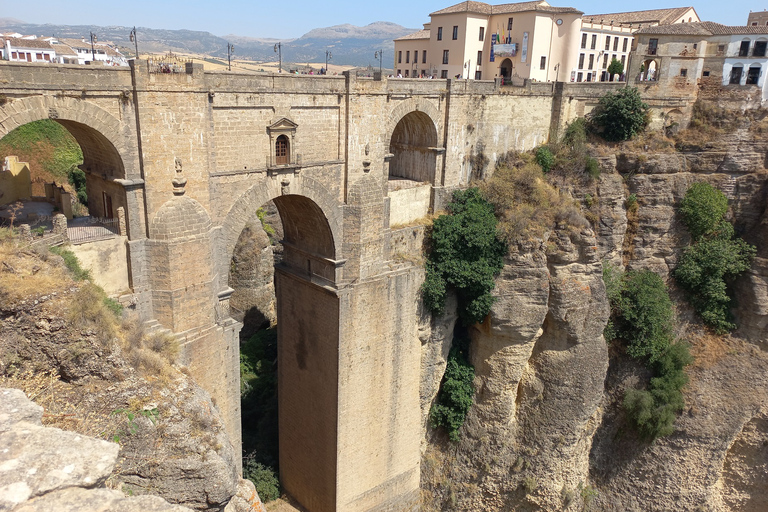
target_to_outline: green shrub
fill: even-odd
[[[715,230],[723,220],[727,212],[728,204],[725,194],[705,182],[699,182],[691,185],[682,200],[679,211],[685,224],[694,240],[698,240],[702,236]]]
[[[649,109],[648,105],[643,102],[637,89],[627,87],[619,90],[614,93],[610,92],[601,97],[597,106],[589,115],[590,127],[608,141],[621,141],[628,140],[644,130],[648,122],[647,114]]]
[[[451,440],[455,442],[460,440],[459,431],[473,402],[474,394],[473,380],[475,375],[473,366],[467,360],[466,348],[467,340],[454,340],[454,345],[449,354],[445,373],[441,382],[437,398],[430,411],[430,422],[433,428],[442,427],[447,431]]]
[[[278,477],[275,470],[251,459],[245,461],[243,468],[243,477],[249,480],[255,485],[259,498],[264,502],[270,502],[280,497],[280,486]]]
[[[84,205],[88,204],[86,181],[86,175],[84,171],[76,166],[72,165],[68,172],[68,182],[75,188],[78,201]]]
[[[562,143],[574,150],[580,150],[585,147],[587,140],[587,119],[582,117],[576,119],[567,125],[563,138]]]
[[[646,366],[653,374],[647,390],[631,389],[626,391],[623,405],[628,417],[642,437],[651,440],[668,435],[674,431],[674,423],[677,415],[684,407],[682,389],[688,381],[684,369],[692,360],[687,343],[674,342],[672,304],[665,285],[659,276],[650,271],[630,271],[624,274],[610,264],[605,264],[603,272],[606,292],[612,307],[612,315],[606,330],[627,342],[627,353],[633,357],[644,361]]]
[[[680,213],[693,238],[693,243],[685,249],[673,274],[676,280],[686,291],[691,304],[704,321],[719,333],[724,333],[736,327],[732,320],[731,307],[732,300],[728,291],[728,283],[749,269],[752,260],[757,250],[740,238],[735,237],[733,226],[724,219],[727,209],[727,199],[722,192],[705,183],[695,183],[688,190],[681,204]]]
[[[79,281],[87,280],[91,280],[91,276],[90,271],[82,268],[76,255],[72,251],[58,247],[51,247],[49,251],[60,256],[63,258],[65,266],[69,269],[75,279]]]
[[[646,358],[652,363],[662,355],[673,339],[673,316],[672,305],[666,286],[660,276],[649,270],[630,271],[623,275],[620,297],[616,306],[619,318],[618,327],[618,335],[628,342],[627,353],[636,358]]]
[[[599,163],[595,158],[591,157],[587,157],[585,165],[585,172],[593,179],[599,178],[601,173]]]
[[[541,146],[536,150],[535,157],[537,163],[541,166],[544,173],[546,173],[550,171],[555,163],[555,158],[553,154],[550,149],[546,146]]]
[[[265,232],[270,238],[274,237],[276,233],[274,228],[269,224],[265,220],[266,216],[266,212],[263,208],[259,208],[256,212],[257,217],[259,220]]]
[[[431,237],[431,250],[426,267],[427,275],[422,288],[424,303],[434,314],[443,311],[446,290],[449,285],[457,293],[459,314],[466,325],[480,322],[489,313],[493,300],[490,293],[495,284],[494,278],[501,270],[506,247],[496,236],[496,220],[493,206],[484,199],[477,188],[471,188],[465,191],[455,191],[452,202],[448,205],[449,215],[442,215],[434,222]]]

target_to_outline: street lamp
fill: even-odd
[[[332,54],[331,51],[327,50],[325,52],[326,57],[325,74],[328,74],[328,60],[332,58]]]
[[[229,43],[227,43],[228,63],[228,70],[231,71],[231,55],[234,54],[234,50],[235,48],[233,44]]]
[[[139,59],[138,46],[137,38],[136,27],[134,26],[130,33],[129,37],[130,41],[135,43],[136,55],[136,60],[138,60]]]
[[[375,58],[379,60],[380,76],[382,72],[382,64],[383,54],[383,50],[379,50],[375,52]]]
[[[97,42],[97,38],[95,34],[92,32],[90,32],[90,40],[92,48],[92,59],[94,63],[94,65],[96,60],[95,56],[95,52],[94,43]]]
[[[283,72],[282,71],[282,57],[281,53],[282,45],[279,41],[274,47],[274,51],[279,54],[279,73]]]

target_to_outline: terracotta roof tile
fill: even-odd
[[[704,36],[719,35],[761,34],[768,34],[768,26],[728,26],[713,22],[700,22],[696,23],[683,23],[667,25],[662,25],[643,28],[636,33],[640,34],[663,35],[700,35]]]
[[[671,24],[685,14],[691,7],[679,7],[673,8],[648,10],[616,13],[598,14],[590,14],[582,16],[585,21],[593,20],[598,23],[601,19],[606,24],[612,21],[616,24],[640,24],[638,23],[647,24],[656,23],[660,25]]]
[[[10,43],[13,48],[18,48],[53,49],[51,45],[47,41],[39,39],[30,39],[10,38]]]
[[[399,38],[395,39],[395,41],[414,40],[430,39],[430,30],[425,29],[406,35]]]

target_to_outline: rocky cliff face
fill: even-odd
[[[625,154],[620,151],[600,157],[602,176],[589,190],[573,189],[576,200],[594,195],[595,206],[585,210],[595,229],[577,232],[557,228],[545,242],[518,247],[508,258],[493,293],[498,298],[486,323],[474,327],[470,352],[476,370],[475,401],[462,430],[462,440],[456,445],[427,428],[421,475],[425,510],[768,510],[766,459],[768,384],[766,380],[768,331],[768,172],[765,168],[768,142],[746,128],[702,146],[687,146],[683,152]],[[647,370],[623,356],[620,347],[606,345],[602,332],[609,313],[602,277],[602,262],[650,269],[668,278],[689,238],[675,211],[691,183],[704,179],[728,195],[731,220],[742,235],[759,250],[750,272],[736,283],[739,330],[731,336],[719,337],[706,333],[671,283],[678,302],[679,336],[691,343],[696,362],[689,368],[690,383],[685,390],[686,409],[676,422],[676,433],[650,444],[637,438],[623,416],[621,404],[625,387],[646,384]],[[443,328],[421,334],[438,348],[422,352],[423,382],[435,383],[434,373],[444,367],[446,340],[435,342]],[[422,387],[423,403],[428,408],[437,390],[432,386],[426,396]],[[626,211],[629,194],[637,196],[638,210]]]

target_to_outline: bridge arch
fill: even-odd
[[[269,201],[274,200],[284,224],[285,243],[308,256],[320,265],[323,260],[341,260],[342,218],[341,205],[329,191],[320,183],[312,178],[296,176],[287,186],[279,179],[267,179],[252,186],[237,199],[226,215],[222,223],[222,240],[220,245],[224,252],[218,258],[219,288],[227,288],[226,282],[229,266],[239,237],[248,222],[256,218],[256,211]]]
[[[442,122],[443,116],[438,108],[426,99],[418,98],[409,98],[399,103],[390,113],[385,133],[384,134],[386,144],[391,140],[396,128],[402,119],[413,112],[419,112],[425,114],[431,121],[436,133],[436,141],[442,140]]]
[[[77,98],[45,95],[15,99],[0,107],[0,138],[22,125],[44,119],[52,119],[66,128],[77,141],[83,151],[84,161],[83,168],[87,171],[89,167],[94,174],[105,175],[115,179],[124,179],[133,173],[133,154],[126,144],[121,122],[107,111],[89,101]]]
[[[421,99],[409,99],[397,106],[392,113],[386,130],[388,149],[393,156],[389,164],[389,178],[397,177],[424,183],[435,184],[437,164],[437,157],[436,148],[440,145],[441,135],[440,111],[429,102]]]

